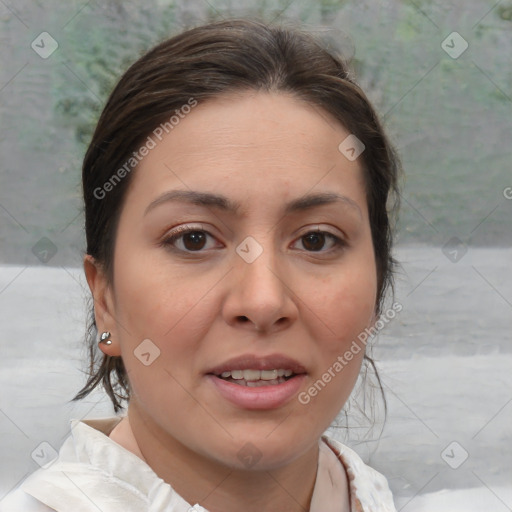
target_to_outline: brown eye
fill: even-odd
[[[186,230],[181,230],[177,233],[173,234],[171,233],[169,237],[162,241],[162,245],[185,253],[198,252],[204,252],[203,249],[207,249],[212,247],[206,247],[208,243],[208,237],[213,238],[208,232],[196,229],[190,229]]]
[[[303,241],[303,245],[307,250],[316,251],[321,250],[325,243],[325,237],[323,233],[311,233],[302,237]]]
[[[324,253],[329,252],[329,249],[343,248],[346,244],[342,239],[330,233],[323,231],[312,231],[300,237],[300,239],[305,250],[309,252],[320,252]],[[330,247],[324,250],[327,241],[330,241]]]
[[[197,231],[193,231],[183,235],[183,244],[187,250],[194,251],[199,250],[203,248],[206,242],[206,236],[204,232]]]

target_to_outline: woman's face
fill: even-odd
[[[277,468],[311,449],[341,409],[355,384],[365,350],[354,351],[350,362],[343,356],[360,333],[372,324],[376,301],[377,276],[361,164],[346,158],[337,147],[350,133],[325,113],[290,96],[274,93],[249,92],[218,98],[198,105],[167,134],[144,156],[132,179],[120,218],[115,246],[112,287],[107,286],[107,307],[99,324],[110,331],[127,370],[132,392],[130,407],[163,442],[177,443],[200,455],[229,466],[244,468],[246,454],[258,457],[258,468]],[[327,202],[311,199],[318,194],[331,194]],[[200,195],[196,201],[175,193]],[[307,392],[316,383],[316,392]]]

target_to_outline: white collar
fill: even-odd
[[[119,510],[121,504],[124,512],[137,512],[144,510],[151,512],[209,512],[198,504],[191,506],[167,483],[162,480],[143,460],[108,437],[109,433],[122,417],[111,417],[94,420],[70,420],[71,434],[62,445],[58,458],[45,469],[40,469],[21,484],[23,490],[58,512],[66,512],[71,509],[85,512],[110,511]],[[341,489],[337,486],[342,479],[341,472],[346,471],[349,481],[352,512],[395,512],[392,497],[384,477],[364,464],[357,454],[349,448],[324,435],[320,442],[319,462],[315,487],[309,512],[339,512]]]

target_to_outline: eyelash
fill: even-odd
[[[171,232],[168,237],[162,240],[161,245],[169,249],[170,249],[187,254],[199,254],[206,251],[203,250],[193,251],[179,249],[174,246],[175,242],[184,236],[190,233],[195,232],[203,233],[210,237],[215,238],[209,232],[203,229],[191,228],[183,230],[181,228],[179,232],[174,234]],[[333,252],[344,248],[348,245],[346,241],[329,232],[320,230],[310,230],[299,237],[298,240],[310,234],[322,234],[333,241],[333,246],[330,250],[324,251],[304,251],[312,254]]]

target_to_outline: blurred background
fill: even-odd
[[[331,431],[387,476],[400,510],[423,510],[429,498],[441,512],[443,502],[451,511],[486,504],[481,510],[512,510],[512,370],[512,1],[364,0],[224,0],[72,1],[0,0],[0,402],[0,499],[38,466],[31,453],[44,441],[57,449],[69,433],[68,418],[114,414],[101,392],[78,404],[66,403],[83,384],[86,287],[80,268],[85,245],[80,187],[80,163],[105,100],[123,71],[154,44],[189,27],[213,20],[236,16],[256,16],[272,22],[299,23],[348,59],[362,88],[368,93],[402,158],[405,173],[395,255],[402,265],[397,275],[396,297],[404,309],[373,344],[388,402],[388,419],[376,414],[374,425],[349,420]]]

